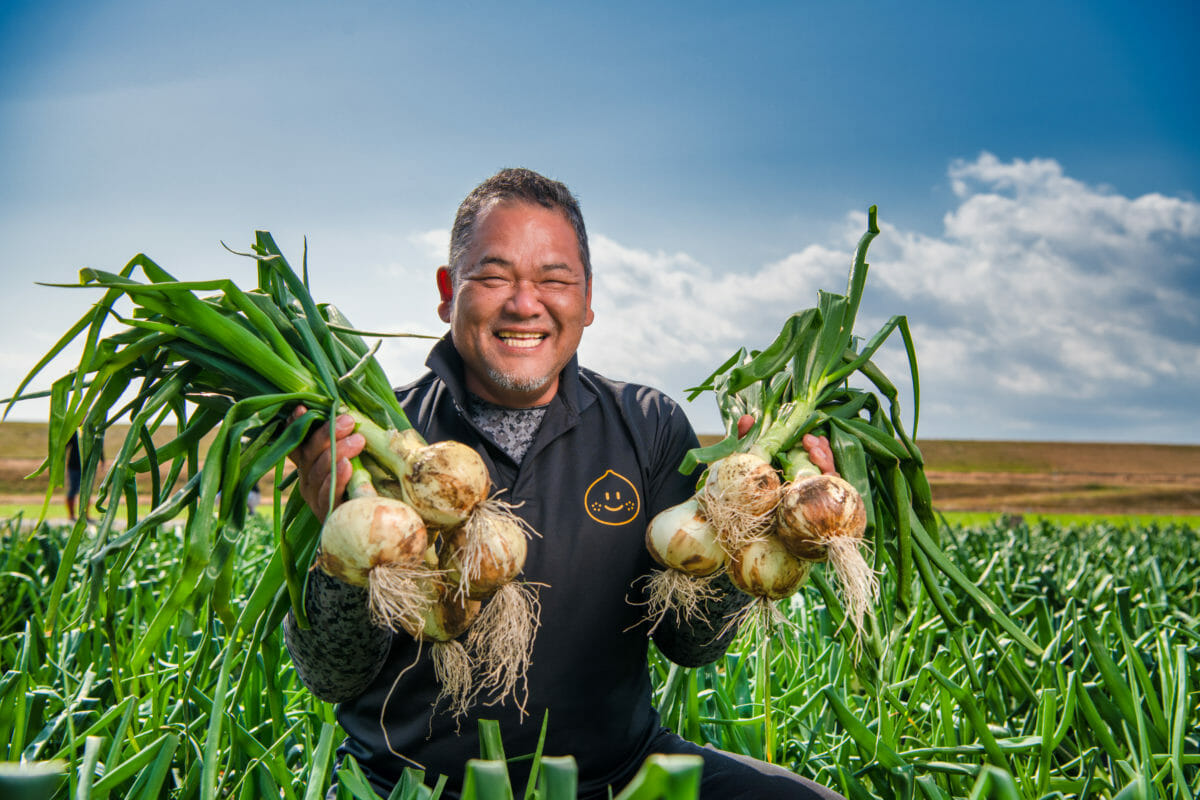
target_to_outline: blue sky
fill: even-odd
[[[740,345],[765,345],[791,312],[815,303],[817,289],[841,290],[867,205],[878,204],[885,233],[877,240],[858,332],[869,335],[893,313],[909,315],[922,369],[922,437],[1200,443],[1194,408],[1200,389],[1200,64],[1194,53],[1200,17],[1196,3],[684,3],[114,2],[7,3],[0,12],[0,286],[6,299],[0,353],[0,385],[12,387],[91,300],[85,292],[37,287],[33,281],[70,281],[81,266],[115,269],[141,250],[182,277],[254,278],[247,265],[219,246],[247,247],[256,228],[268,228],[297,261],[306,235],[314,295],[340,305],[361,327],[440,334],[434,283],[455,206],[474,184],[504,165],[529,166],[568,183],[581,200],[593,240],[597,321],[585,336],[582,359],[613,377],[648,382],[678,396]],[[380,356],[397,384],[420,373],[425,345],[388,341]],[[714,433],[720,425],[710,400],[687,406],[698,430]],[[899,347],[880,356],[886,372],[903,383]],[[36,420],[45,410],[32,402],[13,414]]]

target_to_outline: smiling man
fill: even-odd
[[[647,524],[656,513],[691,496],[695,480],[676,470],[685,452],[698,442],[683,412],[670,398],[648,387],[610,380],[577,364],[576,349],[591,319],[592,274],[586,232],[577,202],[565,186],[526,169],[501,171],[475,189],[460,206],[452,231],[449,264],[438,269],[439,315],[451,328],[427,358],[428,373],[396,394],[415,427],[430,441],[452,439],[476,448],[486,463],[494,485],[540,535],[530,540],[523,578],[540,586],[541,621],[527,678],[528,700],[524,709],[479,698],[467,718],[457,720],[434,706],[439,687],[428,651],[410,638],[372,627],[363,591],[313,569],[305,600],[312,628],[301,631],[289,616],[284,631],[298,674],[315,695],[338,704],[338,718],[348,736],[338,753],[353,755],[379,794],[386,797],[406,766],[418,764],[431,774],[448,775],[449,796],[457,796],[466,760],[478,756],[477,719],[497,719],[510,757],[534,752],[546,713],[549,718],[545,753],[577,758],[580,798],[602,798],[622,789],[649,753],[695,753],[704,757],[704,798],[838,797],[775,766],[691,744],[662,727],[652,703],[647,658],[648,639],[637,586],[655,568],[643,543]],[[749,601],[727,581],[705,611],[706,624],[659,624],[653,639],[665,656],[687,667],[710,662],[721,656],[736,631],[719,636],[729,613]],[[336,420],[338,464],[330,469],[328,431],[318,431],[292,455],[300,470],[300,489],[316,513],[323,517],[331,479],[340,497],[363,442],[347,416]],[[812,444],[814,460],[833,469],[827,443]],[[519,787],[529,760],[510,766]]]
[[[511,408],[527,408],[547,404],[557,391],[559,376],[577,350],[584,328],[592,323],[590,266],[587,253],[579,246],[576,231],[565,214],[557,208],[523,202],[490,203],[486,208],[462,212],[452,232],[452,266],[439,267],[437,279],[441,302],[438,309],[440,318],[451,325],[451,338],[464,363],[466,389],[488,402]]]

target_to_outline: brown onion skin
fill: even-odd
[[[825,560],[827,543],[840,538],[862,539],[866,524],[865,504],[860,494],[850,483],[835,475],[818,475],[798,480],[787,487],[776,510],[777,534],[788,551],[797,557],[811,561]]]
[[[441,587],[435,592],[436,599],[424,610],[424,623],[422,629],[416,629],[408,622],[404,623],[405,631],[416,639],[445,642],[456,638],[466,631],[479,613],[481,606],[481,601],[468,599],[464,601],[458,600],[453,589]]]
[[[719,498],[721,502],[729,503],[745,510],[747,514],[755,515],[768,513],[775,505],[780,487],[779,474],[769,463],[758,456],[748,453],[735,453],[715,463],[704,488],[705,497]]]
[[[512,530],[506,530],[505,534],[494,534],[490,543],[481,543],[479,550],[478,573],[470,583],[468,594],[472,599],[485,599],[503,585],[514,579],[523,567],[527,553],[527,541],[523,531],[514,525]],[[462,566],[459,561],[459,555],[466,542],[467,535],[466,526],[459,526],[445,533],[440,548],[439,567],[446,572],[446,582],[451,585],[457,585],[461,577]]]
[[[487,499],[491,479],[479,454],[467,445],[454,441],[441,441],[419,449],[409,459],[410,472],[401,478],[406,498],[428,523],[441,527],[449,527],[461,523],[475,507]]]
[[[779,600],[794,594],[808,576],[811,564],[792,556],[775,536],[769,536],[751,542],[740,549],[732,556],[727,570],[731,580],[737,587],[751,596],[773,600]]]

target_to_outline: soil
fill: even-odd
[[[1200,514],[1200,475],[1159,475],[1143,473],[1033,473],[951,472],[927,470],[935,504],[942,511],[978,511],[1020,513],[1145,514],[1188,516]]]
[[[920,441],[935,505],[941,511],[1108,514],[1200,516],[1200,446],[1181,445],[945,440]]]
[[[1029,442],[931,441],[921,443],[936,506],[943,510],[1007,512],[1192,515],[1200,514],[1200,447],[1171,445]]]

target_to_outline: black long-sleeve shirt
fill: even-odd
[[[477,718],[498,719],[508,756],[534,752],[545,710],[550,711],[546,755],[573,754],[580,768],[580,795],[628,780],[643,760],[648,742],[661,725],[650,701],[645,615],[637,580],[655,569],[643,542],[646,526],[655,513],[685,500],[694,491],[694,478],[677,472],[683,454],[698,442],[682,410],[666,396],[650,388],[611,381],[570,362],[529,446],[519,463],[469,418],[460,358],[447,339],[436,345],[427,363],[432,372],[397,393],[414,426],[430,441],[454,439],[472,446],[485,458],[494,486],[541,535],[531,540],[522,579],[540,584],[541,621],[528,674],[528,716],[523,717],[511,702],[501,705],[476,704],[463,721],[432,709],[438,689],[428,652],[406,635],[393,636],[370,625],[361,593],[315,571],[310,579],[308,610],[312,629],[301,632],[288,619],[287,642],[302,680],[320,697],[340,703],[337,717],[349,735],[340,752],[353,754],[378,790],[385,794],[411,760],[433,774],[447,774],[451,791],[458,789],[466,759],[478,757]],[[727,590],[706,615],[713,625],[674,625],[670,618],[655,630],[654,641],[668,658],[689,667],[708,662],[722,654],[734,631],[717,640],[727,611],[744,604],[748,599],[725,584]]]

